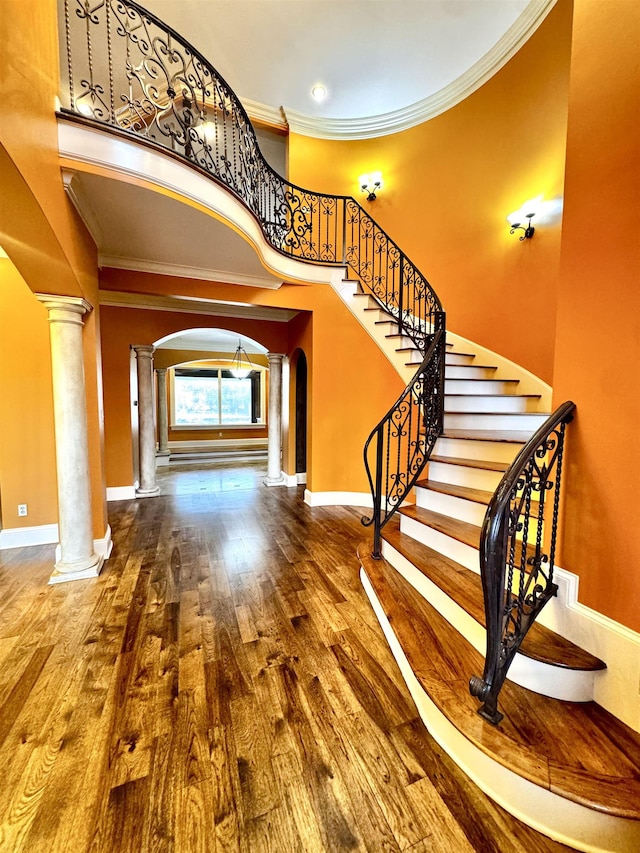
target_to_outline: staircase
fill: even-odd
[[[412,503],[407,501],[382,530],[382,560],[374,559],[368,542],[359,547],[362,582],[429,732],[475,782],[505,808],[541,832],[580,850],[637,851],[640,845],[640,737],[593,701],[594,682],[606,663],[536,622],[523,641],[501,694],[502,721],[496,728],[477,716],[478,702],[469,694],[469,676],[482,671],[486,645],[485,612],[479,566],[479,548],[481,528],[489,502],[514,457],[549,414],[541,411],[541,394],[520,393],[518,378],[504,378],[504,370],[490,364],[478,364],[478,355],[448,341],[446,349],[444,434],[438,438],[426,470],[415,485]],[[422,359],[419,352],[371,297],[354,291],[351,284],[341,294],[405,379]]]
[[[182,160],[220,185],[249,211],[269,245],[279,254],[309,263],[350,269],[358,278],[360,293],[348,281],[340,293],[406,381],[404,394],[371,434],[365,452],[373,456],[374,546],[360,545],[362,582],[429,731],[471,779],[508,810],[538,830],[583,851],[640,851],[640,737],[593,701],[594,683],[606,664],[536,622],[516,654],[500,697],[502,715],[482,718],[468,688],[471,675],[480,688],[486,637],[496,620],[487,617],[479,571],[480,525],[504,471],[545,418],[545,400],[521,377],[510,377],[503,366],[445,339],[445,316],[436,293],[398,246],[352,197],[317,194],[293,185],[275,173],[263,159],[246,111],[224,79],[196,49],[133,0],[103,0],[95,4],[65,2],[61,67],[67,76],[62,110],[75,124],[87,123]],[[527,531],[541,529],[533,503],[524,530],[512,531],[511,552],[528,557]]]

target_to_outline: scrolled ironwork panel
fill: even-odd
[[[575,404],[568,402],[558,408],[527,443],[502,479],[488,508],[481,535],[480,560],[487,626],[487,647],[483,677],[473,676],[470,680],[470,692],[484,702],[478,712],[491,723],[498,724],[503,717],[498,708],[498,697],[513,659],[529,629],[544,606],[558,591],[553,579],[562,464],[566,426],[572,420]],[[547,502],[551,494],[553,499],[550,529],[545,533],[544,525]]]

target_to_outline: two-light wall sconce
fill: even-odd
[[[376,193],[379,192],[383,185],[382,174],[379,170],[371,173],[360,175],[358,181],[361,191],[367,194],[367,201],[374,201],[377,197]]]
[[[524,232],[518,239],[521,241],[532,238],[535,232],[535,228],[532,224],[532,219],[535,215],[535,212],[525,213],[523,218],[526,220],[526,225],[521,222],[519,213],[511,214],[508,218],[510,226],[510,234],[514,234],[518,229]]]

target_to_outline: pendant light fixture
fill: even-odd
[[[246,379],[253,369],[253,365],[246,351],[241,344],[241,339],[240,339],[236,350],[230,371],[235,378],[240,379]]]

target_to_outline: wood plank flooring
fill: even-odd
[[[356,545],[364,537],[357,509],[306,507],[301,488],[264,488],[265,461],[180,462],[159,470],[160,498],[109,504],[115,548],[99,579],[47,587],[53,560],[53,547],[0,551],[0,853],[110,853],[156,851],[223,853],[381,851],[506,853],[566,850],[514,820],[469,783],[425,731],[359,582]]]

